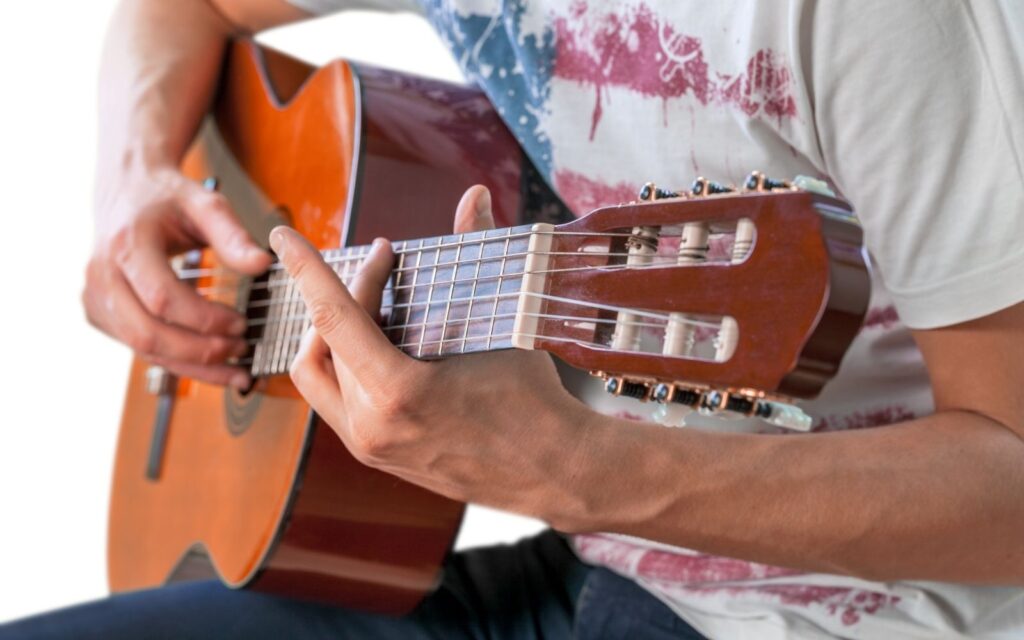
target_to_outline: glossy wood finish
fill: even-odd
[[[145,364],[137,360],[132,367],[115,464],[109,531],[109,578],[115,592],[155,586],[167,582],[190,549],[206,555],[218,575],[231,586],[252,586],[280,594],[393,613],[408,611],[435,584],[440,564],[451,545],[464,506],[356,463],[330,429],[312,414],[284,375],[266,380],[248,397],[192,381],[183,381],[174,400],[162,476],[152,481],[144,476],[157,400],[144,389]],[[466,187],[481,181],[493,190],[500,224],[523,215],[519,166],[523,156],[482,95],[472,90],[366,69],[363,81],[349,64],[337,62],[317,71],[279,54],[259,52],[250,42],[239,42],[229,55],[213,119],[183,165],[192,177],[221,176],[223,189],[258,238],[283,218],[324,249],[385,235],[394,238],[449,233],[455,205]],[[504,158],[490,178],[494,157]],[[488,135],[473,139],[474,130]]]
[[[748,218],[757,226],[757,238],[751,253],[742,264],[709,264],[686,268],[669,267],[608,270],[578,268],[586,259],[592,267],[600,257],[580,258],[583,243],[593,244],[593,238],[587,235],[556,235],[546,292],[565,298],[636,309],[734,318],[739,324],[739,341],[734,354],[727,362],[662,357],[660,353],[625,353],[586,345],[595,339],[593,330],[567,329],[563,321],[542,318],[537,333],[563,340],[539,339],[535,347],[549,351],[578,368],[659,381],[692,383],[730,390],[754,390],[801,398],[813,397],[834,375],[865,314],[871,286],[862,250],[860,227],[850,221],[849,208],[839,200],[805,192],[744,194],[685,201],[667,200],[608,207],[557,229],[576,234],[587,232],[628,232],[635,225],[657,227],[693,221],[725,222]],[[540,312],[557,316],[601,317],[600,311],[552,300],[545,302]],[[607,252],[623,251],[611,236],[604,241]]]

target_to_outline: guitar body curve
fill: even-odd
[[[285,375],[264,380],[248,395],[190,380],[172,380],[157,390],[147,378],[147,364],[137,359],[132,366],[119,438],[109,516],[108,571],[113,592],[153,587],[172,581],[216,576],[232,587],[250,587],[292,597],[393,614],[407,612],[434,587],[461,520],[464,506],[356,462],[332,430],[311,411]],[[498,227],[536,219],[538,210],[551,211],[552,197],[483,95],[474,89],[336,62],[319,70],[242,40],[233,44],[226,59],[221,87],[212,112],[182,166],[197,181],[213,175],[255,238],[262,241],[275,224],[290,223],[321,249],[368,243],[379,235],[398,240],[450,232],[455,207],[464,190],[475,183],[491,188]],[[224,303],[236,303],[246,284],[203,278],[198,287],[227,292]]]

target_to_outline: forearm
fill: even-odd
[[[209,103],[216,82],[224,47],[231,30],[229,23],[205,0],[123,0],[115,14],[107,36],[100,74],[99,99],[99,175],[115,175],[122,172],[175,166],[184,153]]]
[[[554,524],[573,531],[615,531],[716,554],[806,570],[848,574],[879,579],[927,579],[989,583],[1017,583],[1024,577],[1024,553],[1018,541],[1024,528],[1024,444],[1013,432],[988,419],[968,412],[945,412],[897,426],[851,432],[786,436],[719,434],[604,419],[596,422],[574,463],[577,473],[565,480],[580,499],[568,514],[558,505],[549,505]]]

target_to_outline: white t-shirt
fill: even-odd
[[[632,200],[643,182],[682,187],[698,175],[736,184],[753,168],[780,178],[803,174],[827,178],[857,209],[875,266],[869,316],[836,377],[816,401],[805,404],[819,431],[873,427],[928,415],[933,409],[927,374],[907,327],[927,330],[984,316],[1024,300],[1024,3],[1019,0],[776,0],[720,0],[302,0],[290,1],[315,12],[358,6],[420,11],[430,20],[471,79],[487,93],[542,173],[578,215],[598,206]],[[635,579],[711,638],[1024,638],[1024,590],[1012,587],[978,587],[932,582],[879,583],[826,574],[811,574],[703,554],[620,536],[577,536],[574,541],[579,556]],[[599,411],[640,414],[642,405],[607,397],[594,382],[582,382],[582,392]],[[744,421],[702,423],[701,428],[763,430],[763,424]]]

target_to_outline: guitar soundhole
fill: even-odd
[[[230,388],[225,388],[224,395],[225,424],[233,435],[242,435],[253,423],[258,413],[262,402],[263,394],[254,389],[245,394]]]
[[[240,278],[235,297],[235,307],[244,314],[251,324],[246,336],[252,347],[241,362],[250,367],[256,342],[262,338],[267,311],[266,303],[269,298],[267,287],[268,277],[264,274],[255,278]],[[259,411],[262,400],[262,395],[255,386],[243,392],[225,386],[224,396],[225,424],[233,435],[241,435],[250,427]]]

